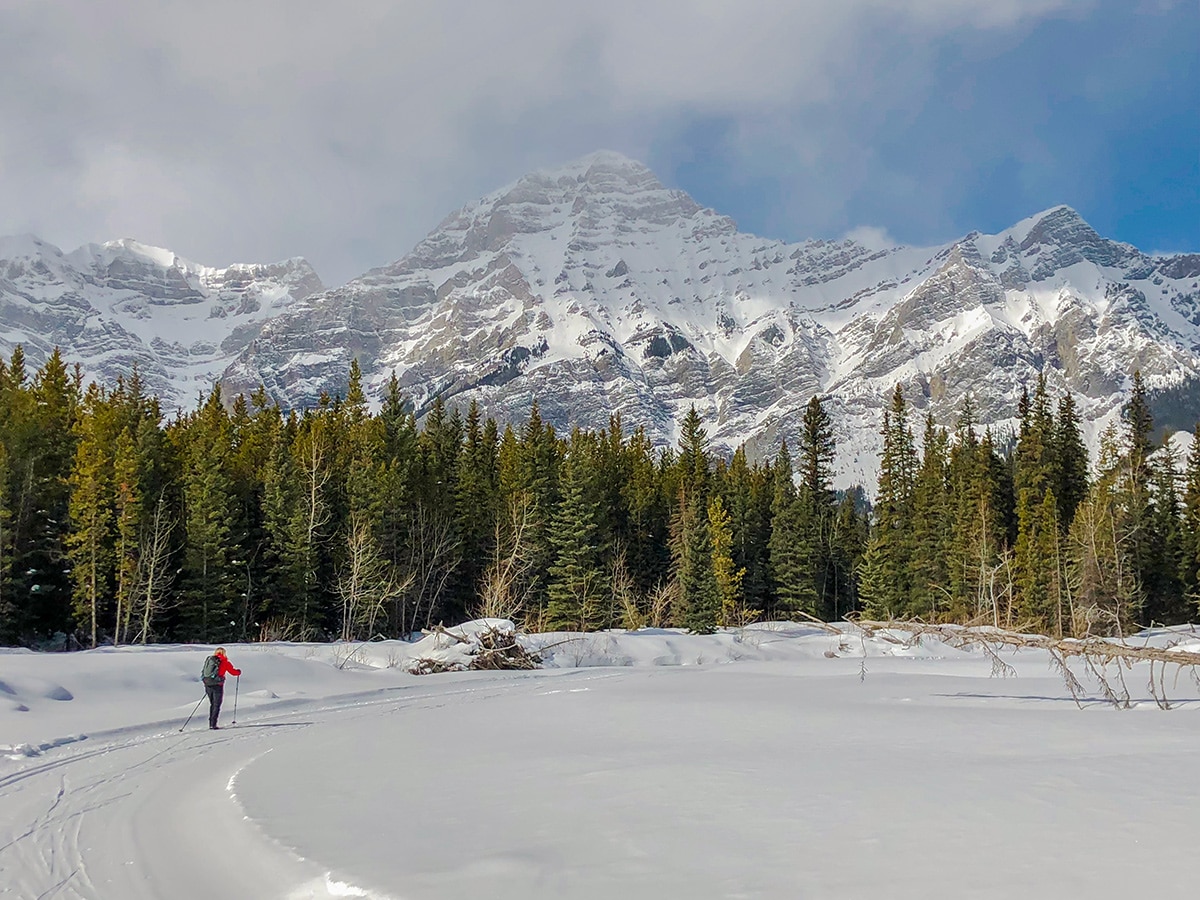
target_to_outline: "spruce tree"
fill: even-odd
[[[866,552],[864,578],[860,591],[865,607],[872,616],[901,615],[908,609],[912,595],[913,519],[913,499],[917,458],[902,388],[897,384],[883,418],[881,463],[871,540]]]
[[[1127,461],[1116,426],[1110,423],[1101,436],[1096,477],[1091,486],[1088,497],[1078,506],[1069,534],[1068,564],[1073,587],[1072,634],[1078,636],[1093,634],[1124,635],[1140,615],[1141,599],[1136,568],[1129,548],[1133,532],[1127,506],[1123,500]]]
[[[1077,507],[1087,495],[1089,480],[1088,472],[1089,454],[1083,439],[1078,410],[1072,396],[1069,392],[1059,399],[1052,440],[1053,460],[1052,485],[1058,505],[1058,519],[1065,535]]]
[[[134,434],[125,426],[119,432],[114,450],[113,471],[113,490],[115,521],[115,608],[114,644],[128,641],[133,621],[133,613],[138,597],[141,541],[145,515],[141,473],[138,468],[141,460],[137,450]]]
[[[455,505],[457,518],[456,529],[460,542],[462,563],[456,574],[456,592],[463,601],[469,603],[473,597],[483,573],[486,560],[491,556],[494,539],[494,526],[498,512],[498,438],[495,422],[484,423],[477,403],[472,399],[468,412],[465,428],[465,441],[459,460]]]
[[[226,469],[230,448],[230,423],[222,402],[218,384],[181,434],[181,454],[186,461],[183,482],[185,505],[185,566],[179,611],[181,636],[185,639],[207,642],[231,637],[234,623],[231,617],[235,587],[235,573],[230,563],[232,546],[231,523],[234,499],[231,480]]]
[[[664,492],[662,472],[655,460],[653,445],[640,426],[631,436],[625,447],[627,480],[621,487],[621,496],[627,519],[627,564],[639,592],[645,596],[667,581],[670,574],[671,556],[669,546],[669,504]]]
[[[79,439],[69,482],[71,489],[69,503],[70,528],[66,539],[67,555],[74,585],[73,608],[76,622],[88,637],[89,646],[96,647],[102,629],[109,625],[109,601],[113,566],[113,466],[103,420],[105,397],[93,384],[85,401],[85,412],[79,423]]]
[[[1130,538],[1128,544],[1134,576],[1139,589],[1139,615],[1148,600],[1151,614],[1160,613],[1158,598],[1149,596],[1146,591],[1156,591],[1157,569],[1161,562],[1156,553],[1152,504],[1152,468],[1151,464],[1153,421],[1146,389],[1139,370],[1134,371],[1130,399],[1122,409],[1124,425],[1124,474],[1121,480],[1119,500]]]
[[[731,460],[723,492],[724,505],[728,512],[732,539],[731,553],[734,569],[743,571],[742,588],[745,602],[750,609],[765,610],[769,589],[767,578],[768,571],[769,505],[770,484],[767,470],[757,465],[752,469],[748,466],[745,445],[738,447]],[[764,494],[768,498],[764,516]]]
[[[836,449],[832,421],[819,397],[813,396],[806,406],[798,448],[799,464],[799,485],[797,495],[799,509],[800,553],[805,562],[815,599],[814,607],[805,611],[824,619],[833,616],[835,578],[832,540],[836,501],[831,482]]]
[[[535,401],[517,446],[515,484],[515,493],[524,509],[527,522],[525,533],[530,563],[528,582],[522,587],[527,600],[527,613],[535,619],[544,613],[548,604],[547,573],[554,560],[554,548],[552,542],[553,515],[559,499],[559,479],[560,447],[553,428],[541,420],[539,407]]]
[[[718,494],[711,499],[708,506],[708,521],[712,551],[712,567],[718,595],[719,609],[717,624],[724,626],[743,625],[749,616],[758,612],[746,609],[742,587],[746,569],[737,566],[733,557],[734,536],[730,517],[721,498]]]
[[[16,645],[19,635],[19,618],[17,605],[13,590],[12,565],[11,511],[9,498],[10,493],[9,483],[10,479],[9,456],[4,443],[0,440],[0,645]]]
[[[1169,441],[1164,441],[1164,445],[1155,452],[1151,465],[1151,493],[1152,505],[1148,526],[1147,550],[1150,564],[1143,573],[1146,604],[1143,611],[1144,621],[1170,625],[1187,622],[1189,618],[1182,575],[1186,546],[1181,523],[1181,505],[1178,487],[1179,476],[1174,449]]]
[[[561,500],[554,515],[551,541],[554,552],[554,561],[549,570],[547,619],[551,628],[586,631],[610,625],[611,612],[604,609],[604,576],[600,555],[599,504],[597,494],[596,448],[594,437],[577,429],[572,434],[560,470]]]
[[[1193,615],[1200,604],[1200,421],[1194,428],[1191,444],[1185,466],[1180,531],[1180,577],[1189,609]]]
[[[14,596],[24,608],[22,631],[31,636],[47,637],[68,630],[72,614],[72,576],[66,570],[64,541],[69,514],[69,477],[75,457],[79,390],[56,349],[28,383],[22,354],[15,349],[9,375],[17,389],[8,432],[12,492],[13,578]]]
[[[775,604],[772,613],[785,616],[798,610],[814,616],[817,611],[818,597],[814,588],[808,531],[806,527],[812,510],[803,506],[794,485],[791,457],[785,441],[781,446],[774,467],[774,483],[769,550],[770,569],[774,591]]]
[[[675,624],[694,633],[711,633],[717,626],[721,610],[720,593],[713,567],[713,548],[706,504],[701,493],[694,490],[690,496],[681,484],[673,526],[672,543],[674,575],[678,586],[678,607],[674,614]]]
[[[946,592],[949,581],[949,564],[951,540],[951,515],[947,481],[948,473],[948,437],[945,431],[937,427],[932,414],[927,414],[925,423],[922,462],[914,482],[912,501],[912,595],[904,612],[908,615],[936,618],[939,613],[947,611]]]
[[[707,435],[700,417],[693,404],[682,421],[677,464],[679,476],[688,496],[699,496],[706,506],[708,492],[711,460],[707,447]]]

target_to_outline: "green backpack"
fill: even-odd
[[[220,663],[218,656],[214,655],[207,657],[203,665],[201,678],[204,685],[209,686],[214,686],[222,683],[219,675]]]

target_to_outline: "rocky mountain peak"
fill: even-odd
[[[403,275],[478,260],[480,256],[507,250],[515,236],[564,235],[571,247],[580,248],[633,231],[673,226],[683,220],[695,220],[695,227],[707,233],[737,231],[733,221],[701,207],[684,192],[667,188],[647,166],[612,151],[600,151],[559,167],[535,171],[451,214],[408,255],[387,267],[369,273],[370,277]]]

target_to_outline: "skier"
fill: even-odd
[[[211,730],[218,730],[218,719],[223,698],[223,688],[226,675],[240,677],[241,671],[233,667],[228,659],[224,648],[218,647],[211,656],[206,659],[202,672],[202,679],[210,705],[209,716],[209,726]]]

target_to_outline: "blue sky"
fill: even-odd
[[[129,236],[213,265],[306,255],[330,284],[401,257],[449,212],[532,171],[605,148],[648,163],[666,183],[735,218],[743,229],[778,239],[836,238],[860,228],[880,229],[899,242],[932,245],[975,230],[994,232],[1060,202],[1074,206],[1102,234],[1157,252],[1200,251],[1200,2],[1189,0],[609,0],[603,5],[534,0],[489,4],[474,0],[358,0],[353,6],[309,0],[124,0],[82,9],[74,0],[11,0],[0,11],[0,234],[31,232],[63,247]]]
[[[815,166],[788,160],[787,144],[759,146],[752,161],[735,136],[742,126],[734,115],[698,121],[665,140],[650,157],[666,177],[702,202],[734,217],[745,230],[793,240],[814,236],[829,237],[862,225],[881,227],[902,243],[935,243],[975,230],[996,232],[1037,211],[1062,203],[1073,206],[1102,234],[1154,252],[1200,252],[1200,3],[1158,8],[1112,2],[1081,16],[1051,18],[1002,36],[954,33],[930,47],[932,62],[924,76],[905,69],[904,47],[882,35],[873,46],[889,70],[902,74],[896,86],[869,99],[796,108],[780,130],[814,128],[831,135],[830,146],[852,142],[872,159],[851,178],[832,157]],[[830,178],[846,184],[840,208],[810,207],[805,197],[826,197]]]

